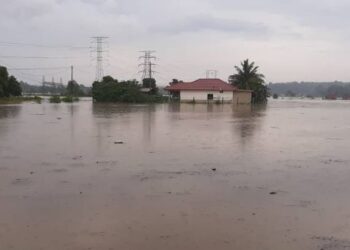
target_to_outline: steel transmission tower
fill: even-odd
[[[143,74],[141,80],[150,78],[149,79],[153,78],[153,74],[156,73],[153,69],[153,65],[154,67],[156,64],[152,62],[157,59],[156,58],[153,54],[157,51],[148,50],[146,51],[141,51],[144,55],[139,57],[139,60],[143,59],[143,63],[139,64],[139,67],[142,67],[142,70],[138,72]]]
[[[207,79],[211,78],[215,78],[213,79],[217,78],[218,71],[216,70],[207,70],[206,73],[206,77]]]
[[[91,52],[95,52],[96,54],[96,59],[95,57],[96,63],[96,76],[95,80],[97,81],[101,81],[104,75],[103,68],[103,53],[105,53],[107,51],[103,49],[103,44],[107,43],[106,42],[106,39],[108,39],[108,37],[98,36],[96,37],[92,37],[94,45],[96,45],[92,48]]]

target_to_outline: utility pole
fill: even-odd
[[[96,54],[96,76],[95,80],[97,81],[101,81],[104,75],[103,68],[103,53],[107,51],[103,49],[103,44],[106,43],[106,39],[108,39],[108,37],[98,36],[95,37],[92,37],[94,43],[96,44],[94,48],[92,48],[91,52],[95,52]]]
[[[153,78],[153,74],[156,73],[152,68],[157,64],[153,63],[153,60],[156,60],[156,58],[153,54],[157,51],[147,50],[145,51],[141,51],[144,55],[139,57],[139,60],[143,59],[143,63],[139,64],[139,67],[142,67],[142,70],[138,72],[143,74],[142,75],[141,79],[143,82],[143,80],[148,78],[149,79]]]
[[[206,77],[207,79],[211,78],[215,78],[216,80],[218,72],[217,70],[207,70],[206,73]]]
[[[73,82],[74,77],[73,76],[74,72],[74,68],[72,64],[71,69],[71,81]]]

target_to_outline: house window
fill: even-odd
[[[213,94],[208,94],[207,96],[207,100],[213,100],[214,98]]]

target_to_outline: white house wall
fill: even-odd
[[[193,100],[201,102],[202,101],[207,101],[208,94],[213,94],[214,100],[213,98],[214,101],[218,100],[226,102],[232,102],[233,98],[233,92],[231,91],[225,91],[222,93],[221,93],[218,91],[181,91],[180,94],[180,100],[183,101],[187,102],[188,101],[193,101]]]

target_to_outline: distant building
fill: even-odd
[[[42,82],[42,86],[45,87],[51,87],[58,88],[63,87],[65,86],[61,83],[53,82]]]
[[[43,87],[56,88],[60,88],[64,87],[62,80],[62,78],[60,78],[60,82],[58,83],[59,82],[55,82],[55,80],[53,76],[51,82],[45,80],[45,76],[43,76],[42,81],[42,85]]]
[[[252,99],[252,91],[248,90],[241,90],[231,85],[226,82],[219,79],[199,79],[193,82],[181,82],[173,84],[165,88],[170,94],[172,98],[176,98],[183,102],[194,102],[203,103],[218,102],[222,103],[245,104],[250,104]]]

